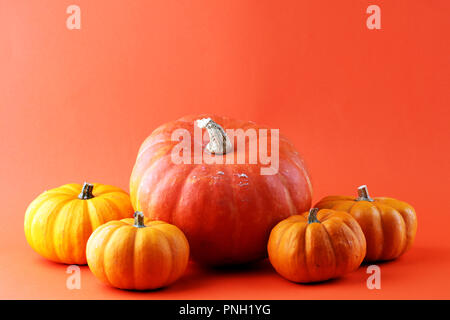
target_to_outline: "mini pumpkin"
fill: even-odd
[[[34,250],[45,258],[56,262],[70,264],[86,264],[86,244],[93,230],[108,221],[133,216],[133,210],[128,193],[119,188],[108,185],[86,183],[82,186],[78,184],[68,184],[46,191],[37,197],[29,206],[25,215],[24,228],[27,241]]]
[[[86,251],[88,266],[95,276],[103,282],[117,288],[135,290],[145,290],[154,289],[166,286],[172,283],[182,276],[187,266],[189,258],[189,244],[182,231],[175,226],[161,221],[153,221],[145,219],[142,212],[135,212],[135,219],[125,219],[118,221],[111,221],[98,228],[89,239]]]
[[[278,223],[271,232],[268,244],[268,253],[271,264],[279,274],[290,281],[304,283],[323,281],[341,276],[358,268],[363,260],[366,249],[366,244],[363,232],[354,218],[347,213],[333,210],[312,208],[309,212],[299,215],[292,216]]]
[[[395,259],[410,249],[414,241],[417,229],[417,219],[415,211],[413,207],[407,203],[395,199],[383,197],[371,198],[368,192],[367,186],[363,185],[358,188],[358,198],[343,196],[327,196],[315,205],[319,208],[326,208],[348,212],[357,220],[365,235],[367,243],[367,251],[365,259],[367,262]]]

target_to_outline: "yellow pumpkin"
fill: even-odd
[[[142,212],[135,212],[135,219],[125,219],[118,221],[111,221],[98,228],[90,237],[87,246],[86,253],[89,268],[98,279],[105,283],[117,288],[135,290],[145,290],[154,289],[166,286],[172,283],[182,276],[187,266],[189,258],[189,244],[183,232],[175,226],[162,221],[153,221],[145,219]]]
[[[109,221],[133,216],[133,210],[128,193],[119,188],[108,185],[86,183],[82,186],[78,184],[68,184],[46,191],[40,195],[31,203],[26,211],[24,225],[26,239],[32,248],[43,257],[56,262],[70,264],[86,264],[86,244],[92,232],[101,225]]]

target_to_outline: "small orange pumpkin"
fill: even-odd
[[[397,258],[411,248],[416,234],[417,226],[417,220],[414,208],[410,205],[404,202],[390,198],[370,198],[368,191],[367,186],[363,185],[358,188],[358,198],[342,196],[332,196],[326,197],[315,205],[319,208],[325,208],[348,212],[357,220],[365,235],[367,243],[367,251],[365,259],[367,262],[374,261],[389,260]]]
[[[45,258],[56,262],[70,264],[86,264],[86,244],[93,230],[107,221],[133,216],[133,210],[129,196],[125,191],[116,187],[107,185],[85,183],[83,187],[78,184],[68,184],[46,191],[37,197],[29,206],[25,215],[24,228],[27,241],[34,250]]]
[[[161,221],[153,221],[145,219],[142,212],[135,212],[135,219],[125,219],[118,221],[111,221],[101,226],[93,232],[87,244],[86,253],[89,268],[98,279],[107,284],[121,289],[140,290],[154,289],[166,286],[172,283],[182,276],[187,266],[189,258],[189,244],[183,232],[175,226]]]
[[[280,275],[291,281],[305,283],[323,281],[341,276],[358,268],[363,260],[366,249],[366,244],[363,232],[355,219],[347,213],[327,209],[319,210],[314,208],[302,215],[294,215],[282,221],[274,227],[271,232],[268,244],[268,253],[271,264]]]

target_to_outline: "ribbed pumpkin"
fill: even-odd
[[[327,209],[319,210],[314,208],[302,215],[294,215],[277,224],[271,232],[267,248],[271,264],[279,274],[290,281],[304,283],[322,281],[339,277],[358,268],[365,256],[366,244],[363,232],[354,218],[347,213]]]
[[[290,215],[307,210],[311,204],[311,184],[302,159],[291,143],[281,136],[279,140],[279,171],[272,175],[261,175],[261,169],[269,166],[258,159],[255,163],[250,163],[249,147],[252,143],[264,145],[270,150],[273,132],[268,131],[267,141],[262,139],[258,129],[267,129],[251,122],[216,116],[201,115],[187,117],[160,126],[146,139],[140,148],[130,181],[130,196],[135,209],[141,211],[148,217],[168,222],[177,226],[184,232],[190,243],[192,258],[198,262],[211,265],[238,264],[266,257],[266,245],[271,228],[277,223]],[[190,164],[173,162],[172,155],[179,141],[171,137],[177,129],[183,129],[189,136],[191,147]],[[241,129],[245,132],[251,128],[257,135],[247,137],[247,148],[244,152],[224,132],[228,129]],[[207,163],[194,158],[197,150],[204,151],[215,156],[224,154],[234,158],[234,163]],[[196,125],[207,128],[199,131],[204,141],[195,140]],[[239,157],[245,158],[245,163],[239,163]]]
[[[417,231],[417,220],[415,211],[413,207],[406,203],[395,199],[383,197],[371,198],[368,192],[367,186],[363,185],[358,188],[358,197],[338,196],[327,196],[315,205],[319,208],[326,208],[348,212],[357,220],[365,235],[367,243],[367,252],[365,260],[370,261],[389,260],[397,258],[411,248]]]
[[[134,290],[145,290],[154,289],[166,286],[172,283],[182,276],[187,266],[189,258],[189,245],[182,231],[175,226],[161,221],[152,221],[145,219],[141,212],[136,212],[135,219],[125,219],[118,221],[111,221],[101,226],[93,232],[87,244],[86,254],[89,268],[98,279],[105,283],[118,288]]]
[[[86,264],[86,244],[93,230],[108,221],[133,216],[133,209],[128,194],[119,188],[108,185],[84,183],[84,187],[78,184],[68,184],[46,191],[37,197],[29,206],[26,212],[24,226],[26,239],[32,248],[43,257],[56,262],[70,264]]]

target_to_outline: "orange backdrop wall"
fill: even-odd
[[[450,266],[449,215],[448,193],[450,162],[449,140],[450,74],[450,2],[445,0],[349,1],[221,1],[143,1],[66,0],[16,1],[0,0],[0,204],[0,298],[269,298],[450,298],[448,271]],[[416,242],[412,250],[398,261],[384,265],[384,288],[378,292],[367,290],[365,269],[336,282],[307,288],[284,281],[264,262],[253,271],[217,272],[191,266],[184,282],[159,292],[140,295],[107,288],[94,280],[85,266],[82,270],[85,281],[84,290],[70,291],[65,288],[65,267],[44,261],[28,247],[23,232],[23,217],[29,202],[42,191],[67,183],[89,181],[117,185],[127,190],[129,178],[140,144],[158,125],[185,115],[206,112],[251,120],[276,128],[292,140],[305,159],[312,177],[315,202],[327,194],[355,194],[357,185],[368,184],[372,195],[395,197],[409,202],[416,208],[419,224]],[[366,9],[372,3],[381,7],[381,30],[368,30]],[[81,9],[81,30],[68,30],[66,7],[76,3]],[[262,281],[271,289],[260,291]]]

